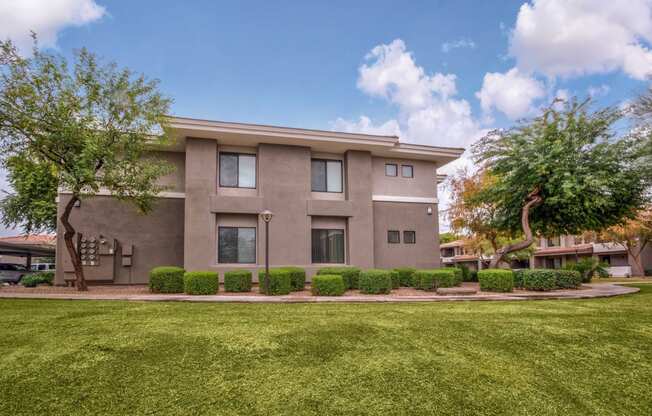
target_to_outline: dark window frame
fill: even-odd
[[[218,226],[217,237],[217,264],[257,264],[257,246],[258,240],[257,227],[245,226]],[[221,229],[254,229],[254,262],[243,262],[239,261],[239,254],[236,246],[236,262],[225,262],[221,260],[219,238]]]
[[[344,192],[344,182],[343,161],[338,159],[311,158],[311,192],[333,193],[340,194]],[[312,187],[312,162],[323,162],[325,170],[325,191],[315,190]],[[340,166],[340,191],[328,191],[328,162],[338,162]]]
[[[311,228],[311,260],[312,264],[346,264],[346,236],[344,228]],[[329,261],[315,260],[314,251],[314,231],[323,232],[336,231],[341,232],[342,237],[343,241],[342,248],[342,262],[335,262]],[[333,256],[329,253],[326,257],[330,260]]]
[[[414,166],[412,165],[403,165],[402,163],[401,168],[401,177],[404,178],[414,178]],[[409,176],[405,176],[403,170],[404,167],[409,167],[410,169],[411,175]]]
[[[252,189],[256,189],[257,185],[257,154],[253,153],[224,152],[219,152],[218,157],[218,183],[221,188],[229,188]],[[255,161],[254,166],[254,187],[243,186],[239,186],[240,157],[241,156],[253,156]],[[222,165],[221,158],[222,155],[237,156],[236,173],[236,179],[237,185],[234,186],[230,185],[223,185],[222,181],[221,168]]]
[[[401,234],[399,230],[388,230],[387,233],[387,242],[390,244],[400,244],[401,240]],[[390,239],[390,234],[392,233],[396,233],[397,239],[397,241],[392,241],[391,237]]]
[[[403,233],[403,240],[404,244],[416,244],[416,231],[410,230],[404,230]],[[411,242],[409,242],[407,237],[408,233],[411,233],[413,237]]]
[[[385,176],[390,177],[398,177],[398,167],[399,165],[395,163],[385,163]],[[394,166],[396,170],[396,174],[394,175],[389,175],[387,172],[387,166]]]

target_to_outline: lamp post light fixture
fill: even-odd
[[[265,274],[264,281],[263,285],[265,294],[269,294],[269,224],[273,217],[273,213],[269,210],[264,210],[260,215],[262,219],[265,223]]]

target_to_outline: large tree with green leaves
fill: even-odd
[[[496,181],[484,189],[481,197],[496,208],[494,223],[498,229],[525,236],[520,240],[497,249],[490,266],[495,268],[506,254],[529,247],[533,243],[535,234],[545,235],[578,234],[587,230],[600,230],[633,217],[645,203],[649,179],[644,164],[646,152],[645,139],[636,135],[616,136],[613,125],[621,119],[622,114],[618,109],[608,108],[592,111],[588,101],[580,103],[575,101],[567,103],[556,103],[543,111],[539,117],[521,123],[512,129],[493,131],[476,144],[473,149],[476,160]]]
[[[165,143],[168,137],[166,119],[170,101],[158,91],[158,82],[134,75],[129,69],[118,69],[115,64],[103,64],[91,53],[84,49],[76,52],[72,66],[60,55],[40,50],[35,42],[31,57],[21,56],[11,41],[0,42],[0,160],[8,170],[13,192],[0,204],[5,224],[24,225],[28,230],[52,229],[54,225],[52,215],[56,209],[54,198],[59,188],[69,195],[59,217],[67,250],[74,268],[78,290],[87,290],[80,256],[75,247],[76,230],[70,220],[72,209],[78,201],[95,195],[102,190],[108,191],[118,199],[131,202],[142,212],[151,211],[157,193],[164,189],[157,184],[157,179],[171,169],[166,163],[143,155],[148,147]]]

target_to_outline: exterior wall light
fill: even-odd
[[[427,215],[431,215],[433,214],[433,210],[431,206],[428,206],[427,209]]]

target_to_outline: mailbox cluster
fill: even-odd
[[[99,264],[98,244],[96,238],[92,237],[88,238],[82,237],[80,244],[80,253],[81,257],[82,265],[87,266],[98,266]]]

